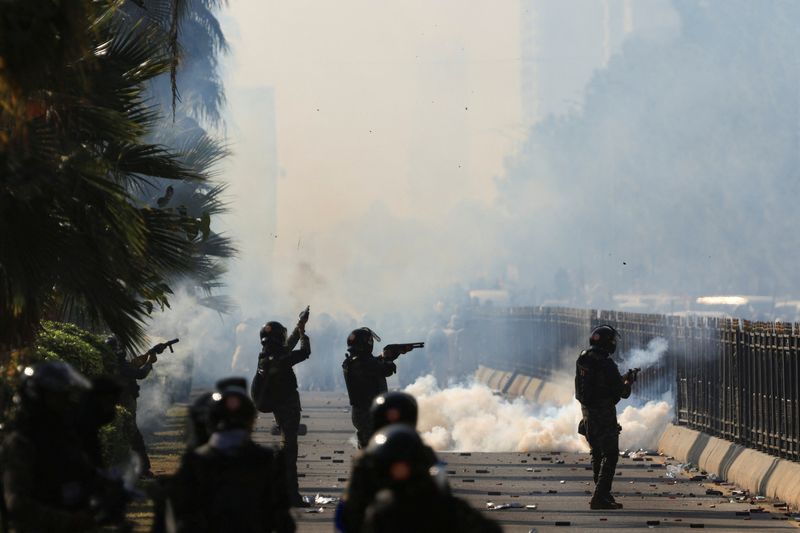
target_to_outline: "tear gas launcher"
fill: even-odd
[[[413,342],[415,343],[392,344],[386,345],[383,350],[382,358],[389,361],[394,361],[401,355],[409,352],[417,348],[424,348],[424,342]]]
[[[151,348],[144,354],[133,358],[132,363],[137,366],[141,366],[147,363],[152,356],[161,354],[169,347],[170,353],[174,353],[172,346],[180,341],[176,338],[166,342],[157,344]]]
[[[640,373],[641,372],[641,368],[632,368],[634,369],[629,369],[625,375],[625,380],[629,383],[633,383],[637,380],[639,372]]]

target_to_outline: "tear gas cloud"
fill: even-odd
[[[474,383],[455,385],[442,389],[437,386],[434,377],[423,376],[404,390],[415,396],[419,405],[418,428],[424,440],[436,450],[512,452],[557,450],[575,452],[585,452],[589,449],[585,438],[577,434],[577,427],[582,415],[579,402],[573,399],[566,403],[533,403],[521,398],[510,400],[496,394],[486,386]],[[672,404],[664,400],[655,402],[651,401],[637,407],[628,404],[618,418],[623,428],[620,438],[620,449],[656,448],[659,437],[672,417]]]
[[[173,297],[173,309],[154,320],[154,335],[187,328],[178,349],[196,354],[195,375],[207,382],[226,374],[250,375],[258,352],[258,326],[273,318],[291,326],[304,305],[311,304],[312,360],[298,367],[302,387],[341,386],[340,366],[348,330],[368,325],[390,342],[424,341],[433,324],[440,325],[463,306],[468,289],[506,289],[511,305],[556,304],[615,309],[618,293],[767,293],[780,296],[800,284],[790,240],[794,193],[799,187],[796,142],[798,65],[791,55],[798,38],[790,24],[800,7],[785,2],[758,6],[719,0],[700,3],[654,0],[607,2],[609,17],[598,16],[599,2],[578,1],[501,3],[488,8],[456,1],[377,4],[363,0],[349,0],[328,5],[306,0],[299,2],[234,2],[220,14],[233,51],[224,65],[229,104],[226,134],[233,153],[220,173],[228,184],[230,213],[213,224],[236,239],[241,256],[230,264],[227,291],[238,309],[224,318]],[[567,411],[549,413],[547,421],[560,427]],[[458,447],[464,437],[448,435],[446,446]],[[521,417],[530,408],[510,403]],[[637,311],[657,311],[641,301]],[[730,20],[747,21],[747,32]]]
[[[637,368],[644,369],[656,365],[666,353],[668,349],[668,343],[666,339],[658,337],[649,341],[647,347],[643,349],[634,349],[623,355],[619,366],[624,369],[631,368]]]
[[[574,376],[571,372],[576,353],[568,360],[566,353],[562,354],[563,370],[554,373],[548,386],[541,389],[534,403],[523,398],[509,399],[497,394],[487,387],[470,381],[440,388],[432,375],[422,376],[404,390],[418,399],[419,417],[418,427],[426,442],[436,450],[517,452],[557,450],[579,452],[589,451],[586,439],[577,434],[577,426],[582,416],[579,402],[574,399]],[[631,398],[622,402],[618,420],[623,429],[620,438],[620,449],[655,449],[662,433],[673,417],[674,400],[670,390],[658,401],[641,401],[635,383]],[[630,350],[620,356],[621,364],[645,369],[657,365],[668,348],[666,339],[656,338],[649,342],[647,348]]]

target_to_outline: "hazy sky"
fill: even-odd
[[[466,197],[491,199],[493,177],[501,172],[502,161],[522,134],[519,120],[518,7],[517,2],[481,3],[471,7],[460,1],[379,3],[353,0],[330,3],[311,1],[288,2],[237,0],[228,7],[224,26],[232,45],[227,84],[232,94],[240,87],[270,86],[275,88],[277,111],[278,159],[284,174],[279,184],[281,222],[291,223],[293,217],[325,219],[319,223],[330,224],[334,218],[365,210],[369,202],[382,198],[400,213],[431,215],[449,195],[453,202]],[[238,133],[247,134],[249,120],[257,119],[231,101],[234,150]],[[247,158],[252,154],[238,152],[236,157]]]
[[[337,2],[237,0],[231,3],[221,16],[232,50],[225,64],[229,105],[228,134],[234,153],[230,178],[233,211],[241,211],[239,226],[261,226],[257,219],[241,214],[258,212],[259,176],[250,172],[264,155],[258,140],[263,136],[262,111],[235,96],[244,88],[273,87],[276,101],[277,157],[281,170],[277,193],[276,257],[298,259],[307,248],[307,259],[326,271],[320,274],[328,280],[350,267],[335,256],[354,253],[342,244],[360,240],[360,231],[375,231],[360,222],[369,213],[424,223],[434,235],[447,221],[448,214],[464,202],[491,203],[494,193],[493,179],[502,173],[503,162],[523,136],[519,91],[519,6],[518,2],[483,3],[408,1],[392,3],[351,0]],[[239,235],[245,254],[264,235]],[[428,241],[409,253],[432,253],[438,239]],[[334,229],[346,227],[347,236]]]

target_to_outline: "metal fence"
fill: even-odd
[[[467,318],[459,360],[547,379],[556,372],[572,372],[577,355],[586,345],[591,328],[600,324],[611,324],[622,334],[617,353],[623,354],[634,348],[644,348],[653,338],[662,337],[668,342],[667,352],[654,364],[643,370],[636,387],[637,395],[645,399],[658,399],[669,393],[675,399],[675,422],[777,456],[800,462],[800,324],[761,323],[734,319],[671,316],[550,307],[483,309]]]

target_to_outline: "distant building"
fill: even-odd
[[[549,115],[563,115],[582,107],[585,88],[595,70],[606,66],[610,58],[620,47],[626,36],[633,31],[635,21],[633,0],[521,0],[520,32],[521,54],[521,91],[523,120],[527,129]]]

